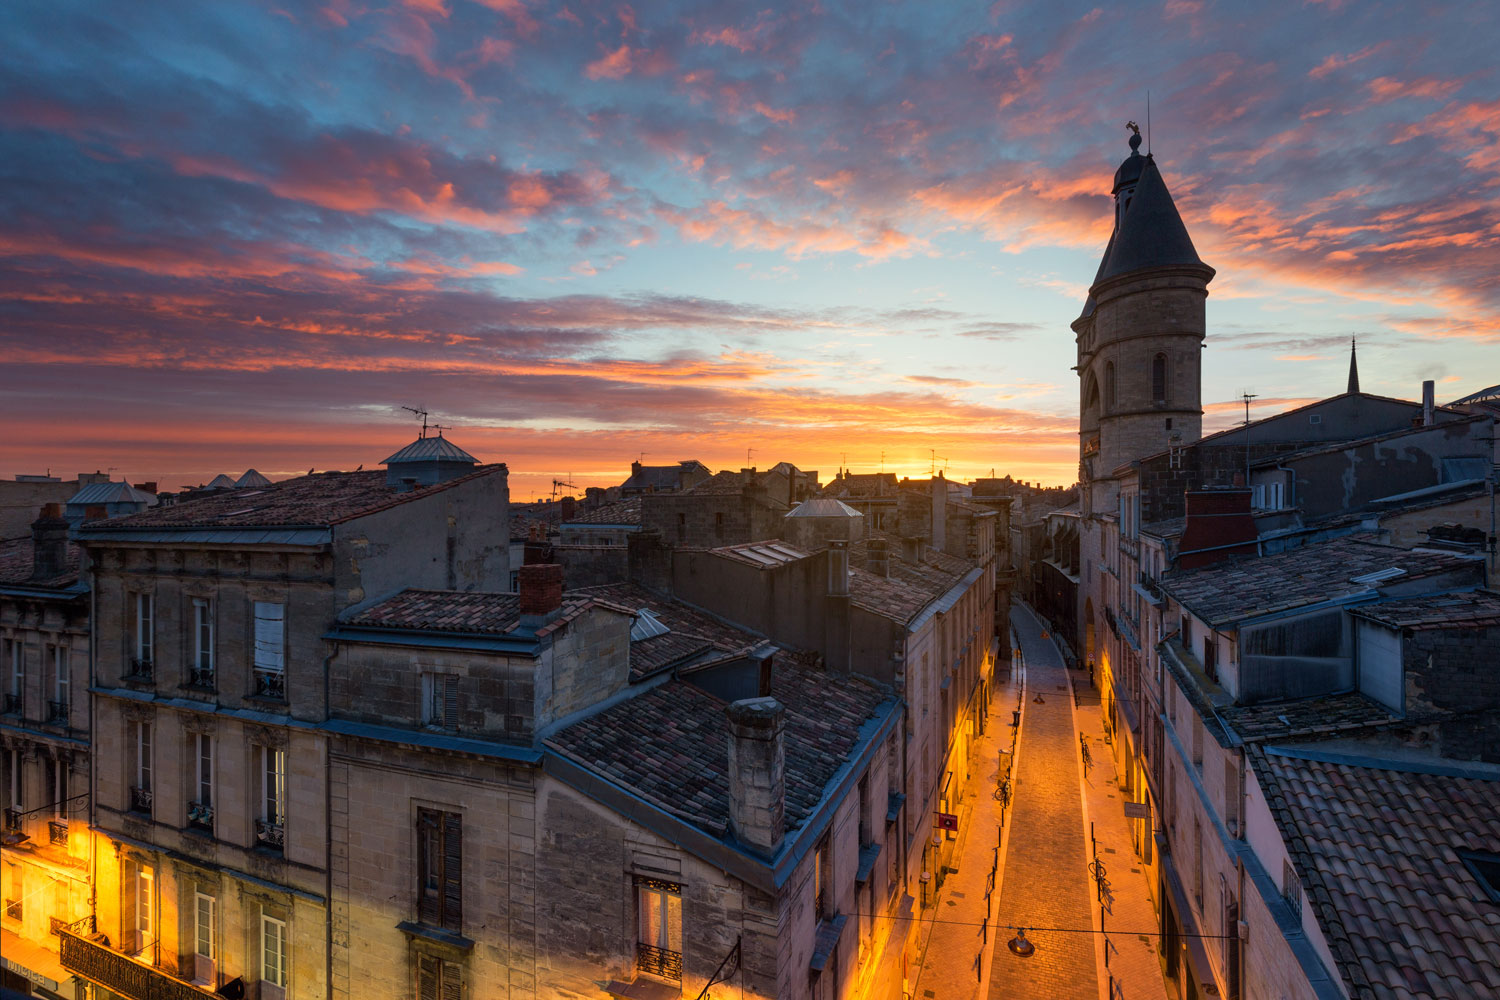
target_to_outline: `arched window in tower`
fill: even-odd
[[[1104,412],[1113,412],[1116,408],[1116,398],[1115,367],[1113,362],[1106,362],[1104,373]]]
[[[1152,368],[1152,396],[1155,406],[1165,406],[1167,401],[1167,358],[1165,353],[1158,353],[1153,357]]]

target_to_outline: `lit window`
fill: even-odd
[[[641,971],[673,980],[681,980],[681,885],[637,876],[636,887],[638,918],[637,969]]]
[[[287,942],[285,922],[263,913],[261,919],[261,962],[260,977],[262,988],[262,999],[268,995],[263,991],[266,986],[275,987],[277,997],[281,996],[286,984],[286,946]]]
[[[201,892],[196,892],[194,902],[195,926],[195,958],[194,981],[201,984],[213,984],[216,955],[217,909],[215,897]]]

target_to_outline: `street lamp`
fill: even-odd
[[[1008,943],[1009,950],[1014,954],[1023,958],[1029,958],[1034,954],[1036,949],[1034,944],[1025,938],[1025,928],[1017,928],[1017,934]]]

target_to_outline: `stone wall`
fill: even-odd
[[[625,582],[629,581],[629,559],[626,544],[623,538],[618,545],[576,544],[565,543],[553,546],[553,560],[563,566],[566,590],[599,585]]]
[[[617,695],[628,683],[630,632],[634,616],[606,609],[592,608],[572,620],[554,634],[553,642],[537,666],[536,726],[539,731]]]
[[[747,482],[744,492],[736,494],[707,493],[667,494],[646,494],[642,501],[642,520],[644,529],[657,531],[667,544],[679,547],[708,548],[782,537],[782,519],[787,509],[770,501],[763,488]]]
[[[1407,715],[1418,718],[1430,711],[1457,713],[1459,717],[1439,724],[1440,753],[1456,759],[1500,763],[1500,676],[1493,667],[1500,659],[1500,626],[1469,628],[1430,629],[1406,633],[1402,646],[1407,690]]]

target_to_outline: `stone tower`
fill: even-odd
[[[1074,322],[1081,393],[1080,420],[1080,482],[1109,478],[1116,468],[1134,459],[1166,451],[1170,445],[1191,443],[1201,437],[1200,357],[1204,338],[1207,285],[1216,272],[1199,258],[1152,156],[1139,154],[1140,133],[1130,137],[1131,153],[1114,173],[1114,227],[1082,313]]]

